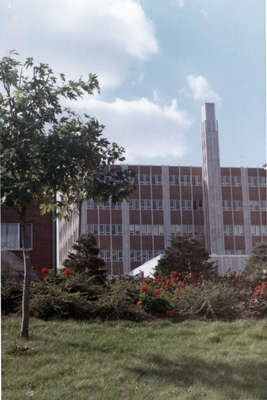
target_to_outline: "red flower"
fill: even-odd
[[[143,284],[140,288],[141,293],[142,292],[144,292],[148,291],[148,286],[144,285]]]
[[[41,272],[44,277],[49,271],[49,269],[45,267],[41,269]]]
[[[166,314],[167,317],[173,317],[174,315],[174,311],[167,311]]]
[[[69,269],[65,269],[63,273],[65,275],[71,275],[72,274],[70,270]]]
[[[141,306],[141,304],[142,304],[140,300],[138,300],[136,304],[137,307]]]
[[[161,295],[161,294],[160,290],[156,289],[153,291],[154,296],[155,295]]]
[[[177,271],[173,270],[175,271],[171,271],[171,275],[175,275],[173,276],[177,275]]]

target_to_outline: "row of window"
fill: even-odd
[[[1,223],[1,246],[2,250],[21,250],[23,249],[22,242],[22,234],[21,225],[18,223]],[[26,232],[25,243],[25,249],[30,250],[31,250],[33,245],[32,234],[32,224],[28,223],[27,223],[25,227]]]
[[[169,177],[169,181],[170,185],[189,186],[193,185],[194,186],[201,186],[202,182],[202,178],[201,176],[193,175],[170,175]]]
[[[236,176],[232,175],[231,177],[228,175],[222,175],[221,178],[221,184],[224,186],[230,186],[228,185],[236,186],[240,186],[241,184],[241,176]]]
[[[15,250],[21,248],[16,241],[19,238],[17,224],[2,224],[1,231],[2,229],[2,249],[7,248]],[[164,226],[156,224],[155,225],[147,224],[130,224],[130,235],[155,236],[164,236]],[[89,231],[96,235],[122,235],[122,224],[90,224],[88,227]],[[193,226],[190,224],[171,224],[171,235],[193,235]],[[224,234],[227,236],[244,236],[244,225],[224,225]],[[256,236],[267,235],[267,225],[250,225],[251,235]],[[194,228],[194,234],[201,237],[204,233],[204,225],[196,225]],[[8,228],[7,225],[16,225]],[[29,227],[31,230],[31,226],[29,223]],[[17,230],[15,234],[15,226]],[[7,232],[4,232],[5,228]],[[31,238],[31,233],[29,237]],[[29,242],[30,246],[31,242]]]
[[[224,225],[224,234],[227,236],[243,236],[244,234],[244,229],[243,225]]]
[[[202,200],[187,200],[189,199],[177,200],[171,199],[170,202],[170,209],[173,210],[192,210],[192,208],[195,210],[202,209]]]
[[[224,210],[236,210],[234,211],[242,210],[243,204],[242,205],[242,200],[222,200],[223,211]]]
[[[146,174],[138,174],[140,175],[136,175],[134,181],[135,184],[146,185],[151,185],[149,184],[156,185],[161,185],[162,181],[162,176],[158,174],[152,174],[154,175]]]
[[[224,225],[224,234],[227,236],[243,236],[244,234],[244,229],[243,225]],[[256,236],[267,235],[267,225],[251,225],[250,228],[250,232],[252,236]]]
[[[138,210],[140,209],[140,205],[142,210],[162,210],[163,208],[163,201],[160,199],[151,200],[149,199],[141,199],[139,203],[139,199],[130,199],[129,202],[129,209],[132,210]]]
[[[221,182],[223,186],[231,186],[229,185],[236,186],[240,186],[241,184],[241,176],[236,176],[222,175],[221,178]],[[267,181],[266,176],[258,176],[260,177],[254,176],[248,176],[248,184],[250,187],[254,187],[259,186],[265,187]]]
[[[123,261],[123,255],[122,250],[111,250],[113,251],[107,250],[101,250],[100,253],[100,257],[106,262],[112,261],[114,262],[118,262]]]
[[[248,176],[248,182],[249,186],[253,187],[260,186],[265,187],[267,182],[267,180],[266,176],[258,176],[260,177],[254,176]]]
[[[133,224],[135,225],[130,225],[130,235],[158,236],[160,236],[164,235],[164,226],[162,225],[156,225],[158,224],[153,225],[149,224],[145,225],[141,224]]]
[[[89,224],[88,227],[89,232],[93,233],[95,235],[101,235],[105,236],[114,235],[122,235],[122,225],[120,224]]]
[[[253,200],[255,201],[249,201],[249,203],[250,209],[255,211],[256,210],[266,210],[267,208],[267,201],[265,200],[257,201]]]

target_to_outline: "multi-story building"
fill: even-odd
[[[218,262],[221,274],[230,268],[241,270],[253,246],[258,242],[267,240],[267,231],[266,170],[262,168],[226,168],[220,166],[218,131],[218,124],[215,117],[215,107],[213,103],[206,103],[202,109],[202,145],[203,163],[202,167],[188,166],[147,166],[135,165],[131,166],[136,172],[136,190],[130,195],[128,200],[118,204],[97,204],[92,200],[85,201],[82,208],[81,229],[83,233],[91,231],[96,237],[108,270],[111,274],[125,274],[162,252],[168,245],[172,235],[198,236],[205,245],[212,258]],[[58,265],[59,269],[73,243],[78,237],[79,223],[78,214],[74,212],[71,221],[59,220],[55,225],[51,215],[40,216],[39,207],[33,206],[28,209],[29,233],[28,244],[32,254],[32,263],[37,267]],[[21,257],[20,229],[18,217],[12,209],[2,210],[1,244],[3,250],[13,251]]]
[[[82,232],[90,231],[97,237],[100,249],[108,270],[112,274],[127,273],[141,264],[162,252],[168,245],[172,235],[194,235],[200,238],[214,259],[218,261],[222,273],[229,268],[241,269],[253,246],[260,241],[267,241],[266,172],[263,168],[225,168],[220,166],[218,131],[218,124],[215,117],[215,107],[213,103],[205,103],[202,109],[202,147],[203,163],[202,167],[186,166],[149,166],[135,165],[131,166],[136,172],[136,189],[127,200],[119,204],[97,204],[92,200],[84,202],[82,214]]]

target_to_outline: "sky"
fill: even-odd
[[[64,72],[68,78],[87,77],[90,72],[97,74],[101,89],[100,93],[85,97],[72,105],[77,111],[97,118],[105,127],[103,134],[111,141],[123,146],[125,150],[126,162],[130,164],[202,166],[201,141],[201,105],[206,102],[215,102],[219,131],[220,154],[221,166],[233,166],[261,167],[266,161],[265,34],[265,19],[264,0],[64,0],[1,0],[0,5],[0,57],[7,56],[10,49],[16,49],[22,59],[32,56],[36,62],[48,63],[56,73]]]

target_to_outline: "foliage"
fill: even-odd
[[[125,320],[141,321],[145,319],[149,319],[149,315],[144,312],[143,310],[136,307],[136,303],[138,300],[139,289],[137,284],[134,279],[122,277],[118,277],[109,283],[109,285],[103,294],[99,299],[98,304],[99,307],[98,312],[99,317],[105,320]]]
[[[1,309],[3,313],[7,313],[16,312],[20,309],[21,305],[22,295],[22,284],[20,281],[8,279],[6,277],[2,276],[1,281]]]
[[[264,243],[259,243],[253,248],[249,259],[246,265],[243,273],[244,275],[249,281],[258,283],[263,280],[267,279],[267,243],[262,242]]]
[[[74,243],[72,247],[74,251],[68,254],[68,258],[64,260],[63,265],[75,274],[77,273],[82,274],[88,277],[94,277],[95,282],[104,284],[106,277],[106,272],[104,267],[105,263],[104,260],[99,257],[99,251],[95,237],[90,232],[79,237],[79,239]]]
[[[85,298],[81,296],[79,292],[73,293],[68,293],[56,286],[50,286],[47,292],[43,292],[35,293],[31,298],[30,303],[31,315],[42,319],[57,318],[89,319],[92,314],[95,316],[96,314],[94,304],[90,302]]]
[[[176,236],[172,238],[170,246],[166,249],[164,255],[160,260],[156,268],[155,275],[170,276],[171,271],[197,273],[205,271],[209,272],[214,270],[214,267],[212,263],[208,262],[209,255],[200,241],[194,237],[190,237]]]
[[[92,197],[96,199],[107,200],[110,195],[115,202],[127,196],[132,189],[132,171],[118,167],[108,168],[116,162],[124,160],[122,148],[102,137],[103,126],[97,120],[86,115],[81,116],[62,104],[68,101],[76,101],[84,95],[91,95],[100,88],[96,75],[90,73],[87,80],[80,79],[76,81],[66,79],[64,74],[55,75],[51,68],[46,64],[35,65],[32,58],[27,58],[25,62],[19,62],[12,53],[9,57],[5,57],[0,60],[0,79],[3,89],[0,98],[1,163],[2,203],[7,206],[14,206],[21,214],[25,205],[37,200],[41,203],[41,209],[43,213],[54,210],[61,215],[71,211],[71,205],[80,203],[83,199]],[[60,193],[62,197],[56,197],[55,193]]]

